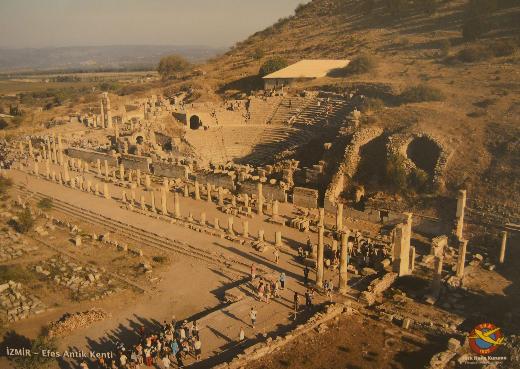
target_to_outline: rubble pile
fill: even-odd
[[[25,254],[29,254],[39,249],[35,246],[29,246],[26,240],[21,239],[21,238],[17,233],[13,232],[2,232],[0,235],[0,262],[4,262],[18,258]]]
[[[37,273],[42,275],[49,279],[51,279],[57,284],[68,288],[73,294],[74,299],[79,301],[86,300],[96,300],[115,293],[118,289],[114,282],[102,273],[103,271],[91,265],[83,266],[62,257],[52,258],[36,265],[34,269]]]
[[[48,336],[52,338],[53,337],[64,336],[78,329],[87,327],[94,323],[111,317],[111,314],[100,308],[93,308],[89,310],[72,314],[66,314],[57,321],[51,323],[48,327]]]
[[[21,284],[13,281],[8,282],[0,285],[0,307],[5,314],[5,317],[8,322],[15,322],[33,315],[42,313],[46,307],[37,297],[29,295],[23,291]]]

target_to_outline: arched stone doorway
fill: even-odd
[[[190,129],[195,130],[199,129],[201,125],[201,123],[200,118],[196,115],[194,115],[190,117],[189,125],[190,123]]]

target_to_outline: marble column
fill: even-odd
[[[347,273],[348,267],[348,240],[350,233],[349,229],[341,233],[341,249],[340,254],[339,277],[339,292],[342,294],[346,294],[348,287],[348,271]]]

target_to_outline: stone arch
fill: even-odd
[[[406,157],[418,168],[424,171],[430,175],[433,175],[441,153],[441,147],[432,139],[425,135],[417,136],[410,140],[406,149]]]

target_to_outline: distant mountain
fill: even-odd
[[[181,55],[193,62],[202,62],[216,55],[225,49],[202,46],[148,45],[112,45],[113,46],[57,47],[35,48],[0,48],[0,72],[23,72],[53,70],[79,70],[84,71],[136,69],[155,67],[161,57],[166,55],[175,54]]]

